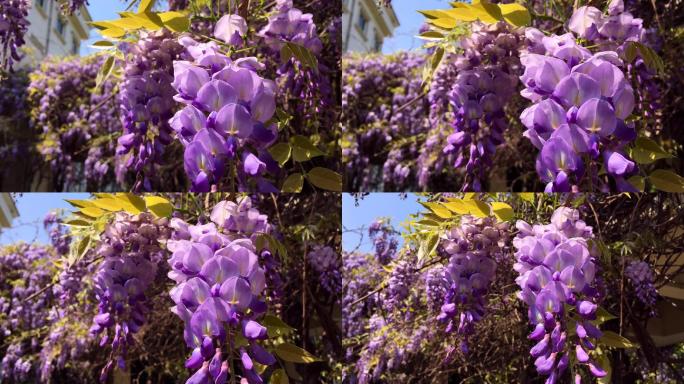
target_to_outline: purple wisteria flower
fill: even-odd
[[[277,0],[276,12],[273,16],[269,17],[269,22],[259,33],[264,39],[267,46],[278,53],[282,47],[284,42],[291,42],[302,46],[306,48],[316,55],[320,53],[323,47],[316,30],[316,26],[313,22],[313,15],[309,13],[303,13],[300,9],[294,8],[292,0]]]
[[[521,289],[517,296],[527,304],[530,323],[535,329],[528,337],[538,343],[530,350],[538,373],[548,376],[547,383],[554,384],[571,364],[586,365],[594,377],[604,377],[607,373],[589,356],[589,352],[596,348],[596,344],[602,333],[591,321],[596,319],[596,313],[601,300],[601,293],[597,288],[599,268],[596,262],[596,251],[587,241],[593,238],[592,228],[582,221],[578,211],[567,207],[560,207],[553,213],[550,224],[533,226],[521,220],[515,224],[520,233],[513,241],[516,259],[514,269],[521,275],[515,280]]]
[[[450,255],[449,262],[443,271],[443,280],[437,279],[443,284],[442,288],[430,287],[434,290],[445,289],[444,300],[440,308],[440,313],[436,318],[441,321],[447,323],[446,332],[456,332],[465,337],[461,343],[461,349],[464,353],[468,350],[467,339],[474,331],[474,324],[481,319],[485,312],[486,301],[484,297],[495,277],[497,262],[501,260],[507,236],[508,223],[497,223],[491,218],[477,218],[470,216],[463,216],[460,225],[447,232],[446,237],[441,244],[441,248],[445,254]]]
[[[277,192],[276,188],[264,178],[265,173],[278,173],[279,168],[266,149],[277,140],[277,128],[271,121],[276,109],[275,95],[276,88],[274,83],[259,76],[256,71],[262,69],[262,65],[253,57],[242,58],[234,61],[220,52],[216,43],[198,43],[188,37],[180,39],[194,61],[175,61],[173,86],[177,92],[173,100],[186,105],[170,121],[171,126],[185,147],[184,162],[186,172],[191,182],[193,191],[204,192],[219,189],[257,190],[264,192]],[[250,179],[256,183],[256,187],[249,184]],[[224,30],[218,30],[221,37]]]
[[[25,44],[24,35],[28,29],[29,25],[28,19],[28,12],[30,4],[29,0],[3,0],[0,4],[0,70],[4,71],[11,69],[14,62],[21,60],[22,56],[19,52],[19,48]]]
[[[193,350],[185,365],[195,372],[186,383],[226,383],[229,376],[238,374],[229,370],[229,356],[224,355],[226,345],[237,353],[242,365],[242,378],[250,383],[263,383],[254,364],[273,365],[277,360],[260,345],[259,341],[268,338],[266,329],[258,320],[267,312],[267,305],[263,297],[266,281],[265,269],[260,266],[256,248],[250,236],[257,234],[257,230],[270,230],[265,217],[251,207],[251,199],[243,198],[239,203],[224,202],[214,207],[211,216],[211,222],[203,225],[191,225],[179,219],[173,219],[171,225],[175,229],[174,238],[168,242],[168,249],[173,252],[168,261],[172,269],[168,276],[178,284],[169,291],[175,305],[171,310],[185,322],[184,336],[187,346]]]
[[[587,49],[577,44],[572,34],[545,37],[528,28],[527,34],[532,40],[533,50],[522,55],[521,60],[526,72],[520,77],[526,88],[520,94],[536,103],[521,112],[521,120],[527,129],[524,134],[541,152],[537,159],[536,169],[543,181],[547,183],[546,192],[565,192],[578,189],[584,182],[603,190],[634,190],[625,180],[637,172],[637,166],[627,155],[624,147],[635,138],[634,124],[625,121],[631,114],[634,108],[634,93],[621,68],[623,62],[615,52],[607,51],[593,54]],[[599,172],[602,162],[608,175],[615,181],[613,185],[600,179]],[[543,46],[544,55],[531,51],[541,51]]]
[[[173,80],[173,61],[180,58],[185,49],[172,36],[170,32],[165,30],[144,35],[136,44],[128,48],[124,79],[120,91],[121,117],[124,130],[123,135],[118,139],[117,155],[121,156],[127,168],[131,168],[139,174],[133,190],[152,190],[151,177],[154,172],[154,164],[162,162],[165,147],[172,142],[172,131],[168,121],[173,115],[176,106],[172,99],[175,93],[171,84]]]

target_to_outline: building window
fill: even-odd
[[[360,31],[366,32],[366,28],[368,24],[368,19],[364,12],[360,10],[358,22],[358,27],[362,30]]]
[[[66,24],[65,23],[64,19],[60,16],[57,17],[56,26],[57,31],[60,35],[64,36],[64,32]]]
[[[72,34],[72,54],[74,55],[79,55],[80,41],[75,34]]]
[[[36,2],[41,8],[45,8],[45,0],[36,0]]]

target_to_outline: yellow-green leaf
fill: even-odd
[[[141,0],[141,1],[138,8],[138,13],[142,13],[150,11],[153,7],[155,2],[155,0]]]
[[[108,28],[100,31],[100,33],[102,36],[111,38],[115,39],[123,37],[126,33],[126,31],[120,28]]]
[[[83,227],[87,227],[91,225],[91,223],[90,222],[83,219],[73,219],[65,222],[64,224],[70,226]]]
[[[503,18],[507,22],[512,25],[520,27],[527,26],[531,23],[531,16],[529,12],[523,5],[515,3],[508,4],[499,4]]]
[[[290,343],[284,343],[276,346],[275,349],[275,354],[282,359],[289,362],[298,363],[312,363],[320,360],[313,355],[307,351]]]
[[[443,205],[439,203],[433,202],[421,202],[422,205],[428,209],[433,213],[439,217],[445,219],[451,218],[453,216],[449,209],[448,209]]]
[[[306,175],[307,180],[315,186],[322,189],[337,192],[342,192],[342,176],[338,173],[326,168],[316,167],[309,171]]]
[[[443,205],[451,211],[458,214],[462,215],[471,213],[468,207],[462,199],[447,199],[449,200],[441,205]]]
[[[110,47],[114,47],[114,43],[110,41],[106,40],[100,40],[95,42],[91,45],[94,47],[106,48]]]
[[[645,188],[645,178],[639,175],[635,175],[631,177],[626,181],[639,191],[643,192]]]
[[[159,13],[158,15],[164,24],[164,26],[172,31],[177,32],[184,32],[188,30],[190,25],[190,21],[187,15],[180,12],[174,11]]]
[[[292,174],[285,180],[281,189],[281,192],[286,193],[298,193],[302,191],[304,181],[303,177],[301,173]]]
[[[312,159],[316,157],[325,155],[325,153],[321,151],[307,138],[303,136],[298,135],[291,138],[292,144],[292,156],[294,161],[301,162],[307,161]]]
[[[535,201],[536,196],[535,193],[531,193],[527,192],[529,193],[518,193],[518,195],[522,200],[530,203],[534,203]]]
[[[268,314],[264,316],[261,322],[263,326],[267,328],[267,331],[270,337],[286,336],[296,329],[294,329],[279,318],[272,315]]]
[[[96,218],[97,218],[101,216],[105,213],[105,211],[99,208],[92,206],[94,207],[88,207],[82,208],[78,211],[82,214],[89,217]]]
[[[658,144],[654,141],[645,137],[640,137],[635,140],[635,145],[631,152],[632,159],[640,164],[649,164],[660,159],[674,157],[666,151]]]
[[[455,19],[449,18],[442,18],[438,19],[428,20],[427,22],[432,25],[445,30],[450,30],[456,27],[457,23]]]
[[[472,200],[468,200],[464,201],[464,202],[468,208],[471,215],[482,218],[487,217],[491,214],[490,206],[479,200],[474,199]]]
[[[610,331],[604,331],[602,337],[599,339],[599,343],[610,347],[619,348],[634,348],[635,346],[631,341],[624,337],[617,334],[617,333]]]
[[[284,63],[288,61],[293,57],[294,57],[302,64],[307,67],[311,68],[314,72],[318,72],[318,62],[316,56],[307,48],[301,45],[290,42],[284,42],[280,52],[281,56],[281,61]]]
[[[491,209],[496,218],[502,221],[508,221],[512,220],[514,216],[514,212],[512,207],[506,203],[500,202],[491,202]]]
[[[112,212],[116,212],[123,209],[121,202],[116,200],[112,198],[103,198],[101,199],[95,199],[92,201],[95,206],[104,210]]]
[[[444,38],[443,34],[437,31],[427,31],[417,35],[418,38],[426,40],[440,40]]]
[[[137,195],[130,193],[119,193],[114,197],[121,202],[124,211],[135,215],[148,210],[144,199]]]
[[[292,152],[292,147],[287,143],[278,143],[267,149],[275,161],[278,162],[281,167],[289,160]]]
[[[148,210],[158,217],[170,217],[173,211],[173,205],[166,199],[162,197],[158,196],[145,196],[144,199]]]
[[[656,170],[650,174],[649,181],[654,185],[656,189],[667,192],[676,193],[680,193],[684,192],[684,178],[669,170]]]
[[[278,369],[273,372],[273,373],[269,382],[275,384],[289,384],[289,380],[287,375],[284,369]]]
[[[418,10],[417,12],[423,15],[427,18],[429,19],[433,19],[448,18],[449,14],[444,10]]]
[[[89,200],[83,200],[65,199],[66,202],[77,208],[94,207],[93,201]]]

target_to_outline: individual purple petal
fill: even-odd
[[[606,150],[604,154],[605,163],[608,174],[621,177],[630,174],[635,170],[636,164],[632,161],[619,152],[615,152]]]
[[[246,279],[239,277],[230,277],[221,286],[220,291],[221,297],[226,300],[230,304],[235,306],[240,310],[246,309],[249,305],[252,299],[252,295],[250,286]]]
[[[615,111],[615,115],[620,119],[624,120],[631,115],[635,105],[635,101],[634,94],[632,88],[628,85],[624,85],[618,89],[612,97],[612,101]]]
[[[210,284],[221,284],[228,278],[238,276],[239,272],[237,264],[228,258],[220,256],[214,256],[205,263],[200,271],[200,275]]]
[[[266,164],[263,162],[256,156],[250,152],[243,152],[243,169],[246,174],[253,176],[257,176],[261,174],[266,168]]]
[[[589,6],[583,6],[578,8],[577,8],[571,17],[568,23],[568,29],[583,38],[592,39],[596,36],[598,27],[602,21],[602,12],[597,8]]]
[[[590,137],[582,127],[574,124],[563,124],[551,134],[551,139],[560,139],[571,146],[573,152],[578,153],[585,153],[589,151],[590,147]]]
[[[194,105],[202,109],[206,112],[214,111],[218,112],[225,104],[237,102],[237,91],[229,84],[220,80],[211,80],[202,86],[202,87],[198,92]]]
[[[273,93],[268,89],[262,86],[251,101],[250,108],[252,115],[252,119],[265,123],[272,118],[276,110],[275,97]]]
[[[564,107],[568,108],[573,105],[579,107],[587,101],[596,98],[600,98],[601,92],[599,85],[594,79],[583,73],[573,72],[568,76],[564,77],[558,84],[553,91],[553,96],[557,99],[561,101]]]
[[[587,363],[585,362],[589,361],[589,356],[586,352],[582,347],[580,344],[576,345],[576,356],[578,361],[582,363]]]
[[[595,377],[602,378],[600,377],[605,377],[607,374],[607,372],[593,362],[589,362],[588,364],[591,374]]]
[[[577,116],[577,121],[578,125],[592,133],[597,134],[602,137],[606,137],[614,132],[617,122],[614,109],[607,101],[599,99],[590,99],[580,106]]]
[[[263,339],[267,337],[267,329],[257,322],[253,320],[247,320],[242,322],[242,329],[243,335],[247,338],[251,340],[258,339]]]
[[[190,357],[186,360],[185,365],[186,368],[193,370],[197,369],[201,367],[204,361],[199,346],[192,351],[192,352]]]
[[[214,27],[214,37],[225,42],[225,43],[233,45],[241,45],[242,42],[247,32],[247,24],[244,18],[238,15],[230,14],[221,17]]]
[[[218,113],[215,120],[215,126],[218,131],[224,134],[232,135],[236,135],[241,138],[246,138],[250,136],[252,132],[254,124],[249,112],[245,107],[239,104],[232,103],[223,106]]]
[[[582,291],[585,285],[584,277],[582,273],[579,269],[574,266],[569,266],[561,271],[560,279],[566,286],[574,292],[578,293]]]
[[[552,93],[563,79],[566,78],[570,70],[565,62],[559,59],[551,57],[546,57],[538,70],[535,77],[536,86],[541,90],[548,93]]]

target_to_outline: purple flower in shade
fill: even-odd
[[[170,236],[167,218],[158,219],[148,213],[133,215],[121,212],[115,215],[114,220],[105,228],[95,253],[105,258],[98,267],[94,277],[95,291],[98,301],[98,314],[94,316],[90,332],[94,335],[101,335],[100,346],[111,343],[112,349],[110,363],[116,362],[123,370],[125,363],[125,357],[133,335],[145,324],[148,311],[146,304],[147,289],[156,276],[158,263],[162,262],[165,252],[159,244]],[[101,377],[105,382],[114,364],[108,364],[102,370]]]
[[[547,183],[546,192],[570,191],[585,183],[601,183],[597,187],[604,189],[633,189],[624,179],[637,171],[634,163],[624,155],[622,148],[634,138],[634,132],[624,120],[631,115],[634,105],[633,91],[620,68],[623,64],[615,52],[600,52],[592,55],[587,49],[578,45],[572,34],[539,37],[521,57],[525,71],[521,78],[526,87],[520,94],[536,103],[521,112],[521,120],[527,129],[524,134],[541,151],[537,160],[537,170],[542,180]],[[586,7],[582,7],[582,11],[576,13],[570,23],[571,29],[582,35],[598,34],[597,23],[601,16]],[[598,172],[601,167],[599,157],[601,153],[612,168],[607,174],[612,180],[605,181],[599,177]],[[535,35],[533,30],[528,29],[528,34]]]
[[[28,0],[5,0],[0,3],[0,70],[4,71],[10,70],[15,62],[21,60],[22,56],[18,51],[25,43],[24,36],[29,27],[28,14],[30,3]]]
[[[263,382],[255,370],[253,361],[270,366],[276,362],[275,358],[259,345],[259,341],[268,338],[266,330],[259,322],[268,309],[263,299],[263,292],[266,286],[266,272],[260,264],[253,241],[259,233],[270,233],[271,228],[266,217],[252,207],[250,198],[244,197],[239,202],[223,201],[213,208],[210,217],[211,221],[204,225],[191,225],[177,220],[170,225],[181,230],[177,238],[168,241],[168,248],[172,253],[168,261],[172,269],[168,276],[177,283],[170,291],[170,295],[176,305],[171,310],[186,323],[185,340],[192,352],[185,365],[196,372],[186,383],[225,382],[227,374],[228,360],[223,360],[221,352],[225,347],[235,348],[236,334],[240,335],[247,344],[234,351],[240,356],[243,378],[249,382]]]
[[[596,342],[601,336],[601,331],[590,322],[595,319],[601,297],[597,285],[600,278],[594,250],[587,241],[593,238],[592,229],[581,220],[578,210],[560,206],[553,214],[549,225],[533,225],[520,221],[515,224],[520,234],[513,240],[516,261],[513,268],[520,274],[516,281],[521,289],[517,296],[528,305],[528,315],[534,330],[528,337],[536,343],[529,352],[535,359],[536,370],[541,374],[548,376],[547,382],[553,382],[564,373],[571,361],[587,366],[594,377],[602,377],[606,375],[594,362],[587,351],[595,349]],[[569,354],[574,354],[577,359],[569,359]],[[575,332],[571,333],[569,327],[575,327]]]
[[[484,316],[486,303],[485,296],[495,276],[496,264],[502,257],[506,239],[507,223],[496,223],[492,218],[477,218],[470,216],[462,216],[460,226],[452,228],[446,235],[446,239],[442,242],[441,246],[445,253],[450,255],[449,262],[443,270],[443,279],[437,280],[439,285],[445,289],[439,315],[437,319],[447,324],[446,332],[455,331],[464,337],[461,346],[463,350],[467,350],[467,339],[474,331],[474,325]]]
[[[275,112],[275,85],[272,81],[261,78],[256,72],[261,67],[255,58],[246,58],[233,61],[218,51],[218,46],[213,43],[200,44],[188,38],[180,38],[193,61],[174,61],[174,79],[172,86],[177,90],[174,100],[185,105],[169,122],[177,137],[185,146],[185,168],[194,191],[206,191],[225,188],[231,184],[241,191],[255,189],[273,191],[274,187],[264,178],[264,174],[278,172],[278,167],[266,150],[277,139],[277,127],[269,123]],[[231,39],[242,30],[234,25],[241,24],[235,15],[224,16],[224,25],[216,29],[217,37]],[[254,184],[249,183],[250,178],[254,180]]]
[[[342,290],[342,280],[341,269],[342,263],[340,255],[332,248],[328,246],[322,246],[318,245],[313,247],[313,251],[309,252],[307,257],[309,262],[318,275],[317,278],[318,284],[330,295],[338,298]]]
[[[649,316],[653,318],[656,314],[655,306],[659,295],[655,285],[655,275],[652,267],[646,261],[631,261],[625,269],[625,274],[629,281],[638,299],[649,311]]]
[[[302,46],[306,48],[316,55],[320,53],[322,49],[322,43],[317,34],[316,26],[313,22],[313,15],[294,8],[292,0],[277,0],[277,13],[270,17],[268,23],[258,34],[264,38],[267,45],[273,50],[279,52],[284,42],[291,42]]]
[[[214,36],[228,44],[236,46],[241,46],[246,35],[248,27],[245,19],[238,15],[229,14],[222,16],[216,24],[214,30]]]

